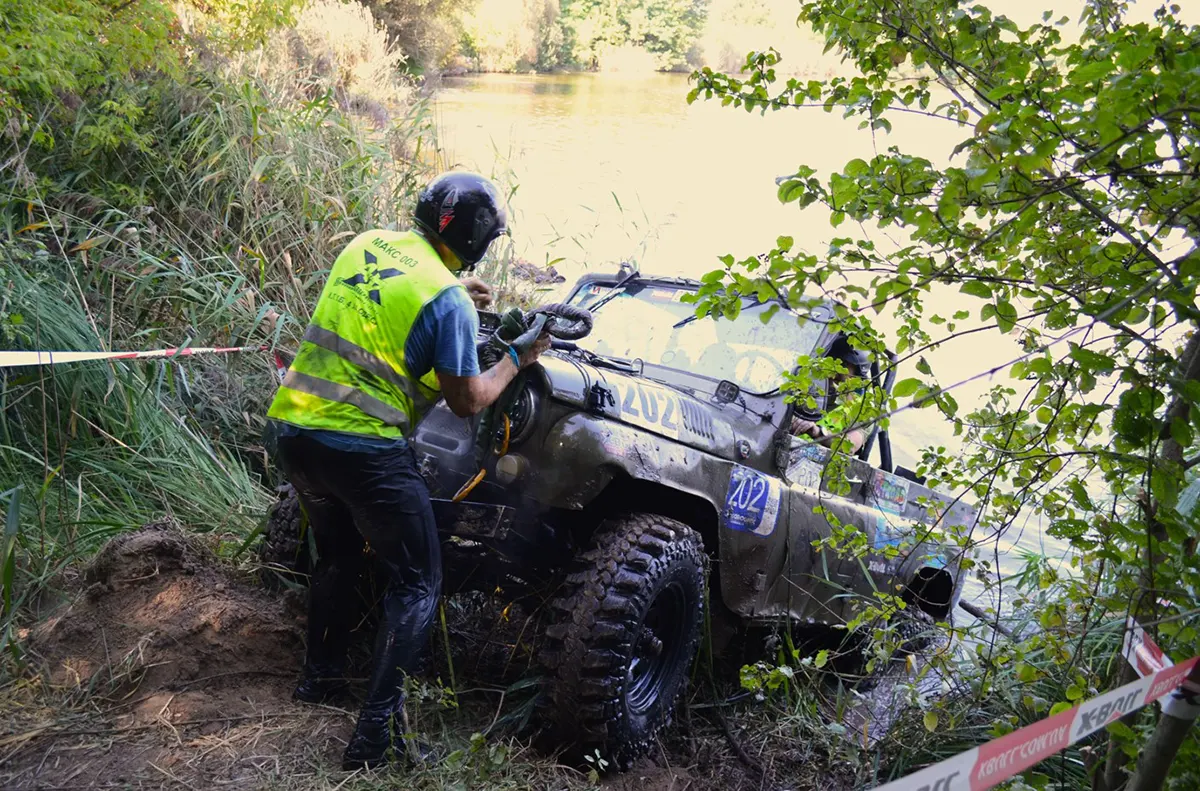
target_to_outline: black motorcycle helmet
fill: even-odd
[[[866,351],[853,348],[845,336],[839,336],[831,345],[828,355],[841,361],[848,371],[850,376],[870,380],[872,376],[871,371],[871,357]]]
[[[489,180],[475,173],[457,171],[443,174],[430,183],[419,195],[413,217],[414,221],[430,238],[439,240],[459,258],[467,272],[473,270],[495,238],[507,232],[506,214],[500,203],[499,193]]]

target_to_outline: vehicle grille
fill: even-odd
[[[712,417],[701,408],[692,402],[681,399],[680,404],[684,427],[693,434],[708,439],[715,439]]]

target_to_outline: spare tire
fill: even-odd
[[[593,537],[590,548],[576,560],[559,594],[550,605],[550,623],[540,659],[549,675],[542,714],[560,746],[566,746],[572,759],[598,756],[623,772],[650,749],[658,732],[670,722],[678,696],[685,690],[702,631],[707,563],[700,536],[686,525],[663,516],[636,514],[605,521]]]

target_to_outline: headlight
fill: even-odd
[[[501,484],[508,485],[522,477],[528,467],[528,463],[524,457],[519,454],[511,453],[498,458],[495,469],[496,478]]]
[[[515,446],[527,439],[532,432],[536,422],[536,417],[540,403],[540,397],[535,387],[527,384],[518,395],[509,411],[510,426],[509,431],[509,446]]]

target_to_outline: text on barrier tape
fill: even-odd
[[[1073,708],[1020,729],[895,781],[878,787],[873,791],[985,791],[1096,732],[1121,717],[1172,693],[1183,685],[1200,658],[1193,658],[1182,663],[1171,665],[1123,686],[1081,703]]]

